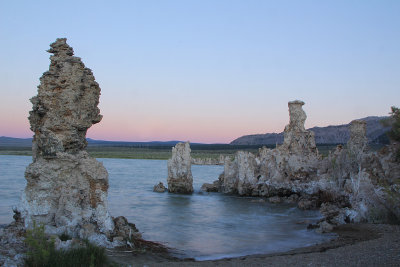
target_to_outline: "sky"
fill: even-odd
[[[100,107],[103,120],[89,129],[87,136],[94,139],[122,141],[161,141],[176,140],[207,143],[227,143],[243,135],[282,131],[289,120],[287,102],[298,99],[306,103],[303,107],[307,115],[306,128],[348,123],[352,120],[369,116],[387,116],[391,106],[400,106],[400,1],[341,0],[313,1],[224,0],[60,1],[0,1],[0,136],[32,137],[27,118],[32,106],[29,99],[36,95],[40,76],[49,68],[49,44],[61,37],[67,38],[67,43],[74,48],[75,53],[93,73],[101,88]]]

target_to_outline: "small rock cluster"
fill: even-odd
[[[167,189],[162,182],[160,182],[154,186],[153,189],[154,192],[163,193],[167,190]]]

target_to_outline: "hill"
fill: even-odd
[[[112,141],[96,140],[88,138],[87,139],[89,147],[94,146],[116,146],[114,147],[123,146],[134,146],[138,147],[143,146],[172,146],[176,145],[179,141],[162,141],[140,142],[134,142],[116,141]],[[32,138],[16,138],[10,137],[0,136],[0,147],[32,147]]]

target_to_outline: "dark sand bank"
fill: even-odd
[[[328,242],[308,247],[295,249],[287,252],[262,255],[255,255],[218,260],[204,261],[195,261],[190,259],[182,260],[173,257],[164,250],[157,250],[153,252],[133,252],[113,250],[108,250],[107,252],[111,259],[116,262],[121,264],[135,266],[400,266],[400,225],[368,224],[348,224],[337,227],[334,231],[338,237]]]

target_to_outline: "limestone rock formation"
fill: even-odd
[[[174,193],[191,194],[193,191],[193,179],[191,171],[191,157],[190,153],[191,151],[189,142],[184,143],[179,143],[174,147],[172,149],[172,157],[168,161],[168,176],[167,180],[168,186],[168,190],[170,193]]]
[[[219,192],[242,195],[267,197],[274,201],[297,202],[300,209],[320,208],[324,217],[319,226],[319,231],[324,232],[331,230],[335,225],[351,222],[369,221],[376,222],[400,222],[400,165],[396,153],[398,145],[394,144],[378,152],[373,153],[368,151],[366,133],[366,123],[358,120],[352,122],[349,127],[350,137],[346,147],[339,146],[325,158],[321,158],[316,147],[313,133],[304,129],[304,124],[306,116],[302,109],[303,101],[291,101],[289,105],[290,123],[285,127],[283,144],[274,149],[261,148],[257,155],[241,151],[237,152],[233,161],[229,159],[225,160],[224,171],[218,179]]]
[[[396,159],[396,145],[389,146],[377,152],[368,152],[365,124],[363,121],[356,120],[351,123],[350,128],[351,137],[348,142],[346,148],[339,147],[324,160],[321,165],[328,166],[320,168],[320,177],[334,183],[329,192],[330,196],[336,196],[336,199],[344,199],[347,201],[332,201],[328,204],[321,206],[321,213],[325,216],[324,221],[330,224],[335,225],[342,224],[348,221],[393,222],[400,222],[400,179],[400,163]],[[335,214],[331,210],[336,210]]]
[[[57,152],[77,153],[85,148],[87,144],[86,137],[86,131],[94,124],[100,122],[102,116],[98,107],[100,92],[100,88],[93,75],[91,70],[85,67],[80,58],[73,56],[73,49],[66,42],[66,38],[60,38],[50,45],[52,47],[47,51],[54,54],[50,57],[51,62],[49,69],[40,79],[40,84],[38,87],[38,95],[32,98],[33,109],[30,113],[29,119],[32,131],[35,133],[33,143],[34,158],[38,157],[47,159],[56,157]]]
[[[280,148],[285,149],[289,151],[293,154],[302,154],[317,153],[317,149],[316,147],[314,133],[310,131],[305,130],[304,124],[307,117],[302,107],[305,103],[302,101],[296,100],[288,103],[290,120],[288,125],[284,128],[284,141]]]
[[[54,234],[66,233],[74,238],[86,238],[102,246],[112,246],[112,235],[115,228],[107,207],[108,173],[102,164],[89,156],[85,149],[87,144],[86,137],[87,129],[100,121],[102,117],[98,108],[100,89],[90,69],[86,68],[80,58],[73,56],[73,50],[66,42],[66,38],[60,38],[51,44],[51,49],[47,51],[52,53],[49,71],[45,72],[41,78],[37,96],[31,99],[33,107],[29,117],[31,128],[34,133],[33,146],[33,162],[26,169],[25,176],[27,183],[19,209],[24,220],[25,227],[31,227],[34,221],[45,225],[47,233]]]
[[[306,115],[302,108],[304,102],[296,100],[288,103],[289,108],[290,122],[285,128],[284,133],[285,138],[283,144],[274,149],[269,149],[264,147],[260,149],[258,155],[253,155],[252,153],[240,151],[236,153],[234,160],[226,159],[224,167],[224,173],[219,177],[220,187],[220,191],[226,193],[236,193],[240,195],[261,196],[274,196],[278,194],[282,196],[288,196],[291,192],[295,193],[304,190],[312,191],[316,188],[305,184],[316,179],[317,169],[317,164],[320,157],[316,147],[313,133],[304,129]],[[286,189],[290,185],[293,190]]]
[[[347,144],[347,146],[350,151],[354,151],[358,153],[365,152],[367,148],[368,141],[366,135],[366,122],[361,120],[355,120],[350,123],[349,131],[350,129],[350,138]]]

